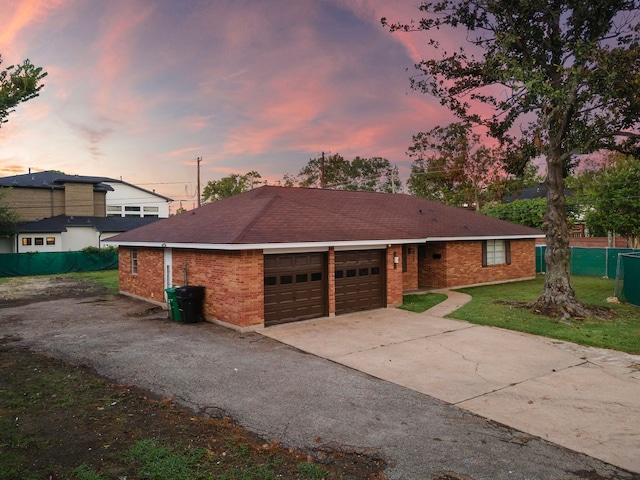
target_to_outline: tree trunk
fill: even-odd
[[[563,166],[560,154],[551,150],[547,159],[547,176],[546,180],[547,194],[547,201],[546,212],[543,223],[543,230],[546,235],[546,250],[545,254],[546,268],[545,281],[542,295],[529,305],[536,312],[547,316],[564,318],[585,317],[591,314],[584,304],[577,299],[570,280],[570,255],[569,242],[570,236],[566,213],[566,200],[564,190]]]

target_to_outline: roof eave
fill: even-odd
[[[491,236],[461,237],[437,237],[396,239],[341,241],[309,242],[274,243],[248,244],[230,243],[220,244],[198,243],[158,242],[112,241],[108,239],[102,242],[109,245],[131,247],[174,248],[190,249],[235,251],[246,250],[262,250],[266,253],[277,252],[284,250],[316,248],[314,249],[325,249],[332,247],[337,249],[370,248],[383,248],[387,246],[403,244],[415,244],[442,241],[467,241],[490,240],[504,240],[527,239],[544,238],[543,234],[537,235],[513,235]]]
[[[511,240],[530,239],[545,238],[545,234],[539,234],[515,235],[499,235],[477,236],[453,237],[427,237],[424,242],[456,241],[473,241],[496,240]]]

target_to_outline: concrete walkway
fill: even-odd
[[[640,357],[610,350],[591,348],[517,332],[442,318],[468,301],[470,297],[459,292],[442,290],[449,299],[421,315],[397,309],[382,309],[271,327],[259,333],[299,349],[447,402],[484,417],[634,472],[640,472]]]

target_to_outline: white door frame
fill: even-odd
[[[173,286],[172,277],[172,248],[164,248],[164,289],[170,288]],[[164,291],[165,301],[167,301],[167,293]]]

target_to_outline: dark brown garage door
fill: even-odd
[[[384,284],[384,250],[367,250],[365,251],[344,251],[335,253],[335,286],[336,314],[385,307]]]
[[[297,254],[265,255],[264,260],[264,304],[265,326],[313,318],[327,315],[327,308],[326,253],[305,253]]]

